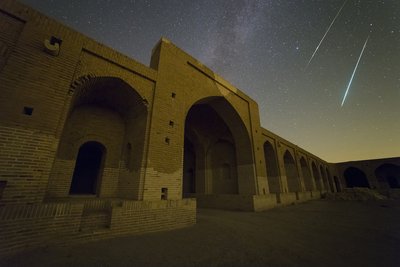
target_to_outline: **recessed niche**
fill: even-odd
[[[174,122],[170,120],[169,123],[169,124],[172,128],[174,126]]]
[[[52,45],[59,44],[57,45],[61,46],[62,40],[56,37],[52,36],[51,36],[50,40],[50,44]]]
[[[172,98],[175,98],[176,97],[176,93],[172,92],[171,95]]]
[[[0,181],[0,199],[2,198],[4,190],[7,184],[7,181]]]
[[[165,143],[169,144],[170,142],[170,138],[166,137],[165,139]]]
[[[167,200],[168,198],[168,188],[161,188],[161,200]]]
[[[29,116],[31,116],[33,114],[33,110],[35,110],[31,107],[26,107],[26,105],[23,109],[23,114]]]

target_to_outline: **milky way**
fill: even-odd
[[[151,50],[161,36],[168,38],[178,46],[204,63],[258,102],[263,126],[328,161],[332,162],[382,157],[400,156],[400,104],[400,0],[349,0],[337,16],[344,0],[268,0],[262,1],[226,0],[216,1],[206,0],[192,1],[170,0],[127,1],[95,0],[88,1],[72,0],[22,0],[27,4],[87,35],[147,65],[150,60]],[[351,85],[351,97],[346,98],[346,105],[340,106],[346,86],[360,52],[360,46],[369,34],[368,46],[358,67],[357,74]],[[305,73],[304,68],[335,16],[337,17],[323,41]]]

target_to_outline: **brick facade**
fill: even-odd
[[[345,185],[345,180],[336,165],[328,163],[261,127],[257,103],[192,57],[164,38],[153,49],[150,66],[145,66],[15,1],[3,0],[0,4],[0,234],[0,255],[43,244],[74,242],[171,229],[193,225],[196,221],[196,204],[200,207],[259,211],[317,198],[327,191],[340,191]]]

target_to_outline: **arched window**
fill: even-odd
[[[105,156],[105,147],[101,144],[95,141],[91,141],[83,144],[80,148],[78,154],[74,171],[70,190],[70,194],[96,194],[98,183],[99,177],[101,176],[103,164]]]

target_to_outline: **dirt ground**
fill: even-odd
[[[0,266],[364,266],[400,266],[400,202],[388,201],[332,201],[320,200],[258,213],[238,212],[202,209],[198,211],[198,221],[195,226],[179,230],[118,238],[62,247],[50,247],[33,250],[0,260]]]

